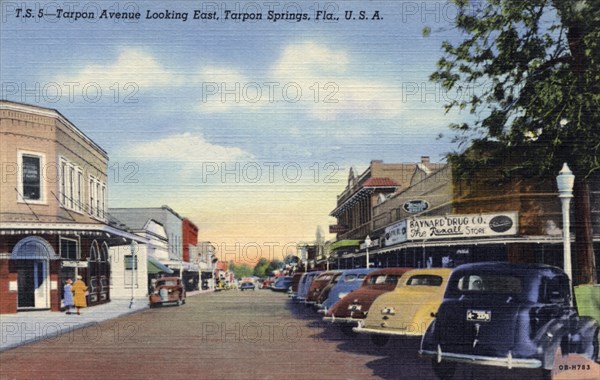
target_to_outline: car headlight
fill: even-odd
[[[338,298],[341,299],[345,297],[345,296],[349,294],[350,293],[345,292],[347,293],[342,292],[340,294],[339,292]]]

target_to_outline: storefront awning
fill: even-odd
[[[361,240],[354,240],[346,239],[344,240],[340,240],[335,242],[331,244],[330,248],[332,251],[340,248],[354,246],[360,246]]]
[[[147,257],[147,263],[148,265],[147,270],[148,274],[156,274],[161,273],[172,274],[175,272],[174,271],[170,269],[159,261],[158,260],[151,257]]]

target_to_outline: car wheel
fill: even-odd
[[[436,358],[432,359],[432,364],[433,370],[437,378],[441,380],[449,380],[453,379],[455,373],[456,367],[456,363],[446,361],[438,362]]]
[[[371,334],[371,341],[375,346],[382,347],[386,345],[390,341],[390,337],[386,335],[373,334],[372,336]]]

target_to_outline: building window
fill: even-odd
[[[90,204],[90,210],[89,212],[91,216],[101,220],[105,220],[106,202],[106,184],[99,180],[95,178],[90,176],[89,182]]]
[[[89,184],[89,209],[90,207],[89,212],[92,215],[94,215],[94,205],[95,200],[94,189],[95,191],[94,183],[94,179],[90,177]]]
[[[135,256],[135,262],[133,259],[134,256],[130,255],[126,255],[125,257],[124,255],[124,260],[125,270],[137,270],[138,268],[138,258],[139,257]]]
[[[24,200],[35,201],[42,201],[42,188],[41,173],[42,161],[40,156],[26,154],[21,155],[22,169],[21,174],[22,178],[21,187],[22,192],[21,193]]]
[[[81,170],[78,170],[77,175],[77,180],[76,201],[76,210],[80,212],[82,212],[82,198],[83,178],[83,174]]]
[[[64,158],[60,158],[60,202],[62,207],[78,212],[82,212],[82,205],[83,175],[81,168]]]
[[[68,239],[60,237],[60,254],[61,258],[68,260],[78,260],[79,256],[78,252],[79,250],[79,245],[77,240]]]

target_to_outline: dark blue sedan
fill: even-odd
[[[538,368],[543,370],[547,377],[554,367],[556,355],[578,354],[594,361],[598,358],[599,325],[594,319],[578,315],[571,303],[571,293],[569,277],[559,268],[538,264],[515,264],[496,262],[461,265],[454,270],[449,280],[442,304],[439,308],[434,321],[429,327],[422,340],[420,354],[431,357],[436,375],[442,379],[452,379],[457,362],[512,368]]]
[[[255,290],[255,285],[253,282],[245,281],[240,284],[238,288],[239,288],[240,291],[249,290]]]
[[[275,281],[271,287],[271,290],[276,291],[283,292],[287,292],[291,288],[293,280],[293,276],[285,276],[283,277],[278,277]]]

